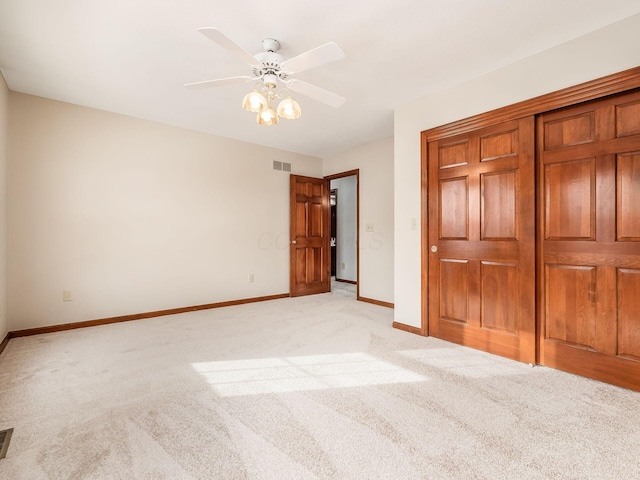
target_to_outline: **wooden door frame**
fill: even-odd
[[[356,299],[361,301],[360,293],[360,205],[359,194],[360,190],[359,169],[352,170],[326,176],[322,177],[328,182],[328,191],[331,191],[331,180],[354,176],[356,177]],[[336,266],[336,272],[338,269]]]
[[[433,141],[476,130],[508,121],[542,113],[615,94],[640,88],[640,66],[530,99],[508,106],[457,121],[421,132],[421,171],[420,175],[421,187],[421,327],[418,332],[425,337],[429,334],[428,323],[428,276],[429,270],[428,257],[428,177],[428,143]],[[539,328],[540,312],[539,298],[536,298],[536,328]],[[539,279],[539,245],[536,241],[536,274]],[[539,231],[539,219],[536,215],[536,230]],[[540,333],[536,331],[536,339]]]

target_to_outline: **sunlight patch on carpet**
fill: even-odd
[[[193,368],[222,396],[235,396],[354,387],[359,387],[390,384],[419,382],[426,381],[426,377],[363,353],[339,354],[242,360],[192,363]]]
[[[441,369],[460,376],[470,378],[484,378],[496,376],[506,376],[528,374],[533,370],[526,364],[471,349],[453,348],[433,348],[426,349],[398,351],[399,354],[435,368]]]

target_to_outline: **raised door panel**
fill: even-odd
[[[294,263],[295,267],[295,284],[298,285],[303,284],[307,282],[307,274],[308,270],[307,261],[307,248],[295,248],[294,251],[296,258]]]
[[[595,349],[596,345],[596,304],[595,300],[596,288],[596,268],[583,266],[549,265],[546,270],[547,299],[546,310],[547,321],[546,326],[546,338],[577,346]]]
[[[440,283],[441,287],[440,292],[440,318],[463,323],[468,323],[469,289],[469,262],[465,260],[442,259],[440,267]]]
[[[296,216],[295,230],[293,233],[293,237],[304,237],[308,234],[307,230],[308,224],[308,205],[304,202],[298,202],[295,204]]]
[[[468,140],[464,139],[465,140],[458,141],[451,143],[441,143],[439,146],[438,158],[439,168],[451,168],[462,165],[468,164],[469,160],[469,150],[470,148]]]
[[[640,241],[640,208],[637,207],[640,205],[640,152],[635,152],[618,155],[617,161],[617,202],[616,206],[617,232],[617,239],[621,241]]]
[[[517,156],[518,152],[518,130],[514,129],[509,131],[483,136],[480,139],[480,157],[481,161],[489,161],[507,157]]]
[[[588,143],[595,142],[595,116],[594,111],[588,111],[582,113],[548,121],[544,123],[544,145],[546,150],[549,150]]]
[[[519,284],[518,265],[512,263],[490,262],[481,262],[481,324],[483,328],[494,330],[515,335],[519,333],[519,323],[520,313],[518,307],[518,288]]]
[[[469,218],[468,203],[468,178],[464,177],[460,178],[449,179],[440,182],[440,238],[454,240],[468,239]]]
[[[618,269],[617,295],[618,303],[618,336],[617,345],[618,355],[630,357],[635,360],[640,361],[640,269]]]
[[[326,225],[324,219],[325,215],[324,208],[322,203],[317,203],[313,202],[308,205],[309,214],[308,231],[309,236],[317,238],[322,237],[325,232]]]
[[[545,194],[545,239],[569,239],[595,240],[595,158],[576,161],[558,163],[546,165],[544,170]]]
[[[640,101],[637,100],[626,103],[616,105],[616,137],[622,137],[630,135],[640,135]]]
[[[516,213],[516,190],[517,180],[515,170],[497,173],[483,174],[481,178],[481,239],[486,240],[496,239],[505,240],[516,240],[516,228],[517,224]]]

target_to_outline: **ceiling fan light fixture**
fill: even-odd
[[[272,73],[265,73],[262,79],[264,84],[268,89],[272,89],[276,87],[278,79],[277,75],[276,75]]]
[[[289,95],[289,88],[326,104],[337,108],[345,102],[344,98],[303,81],[291,78],[289,76],[344,58],[346,54],[333,42],[329,42],[299,55],[286,59],[279,53],[280,43],[274,38],[265,38],[262,42],[264,52],[254,55],[247,51],[215,27],[204,27],[197,30],[208,38],[250,66],[253,77],[246,75],[184,84],[187,88],[196,89],[255,81],[259,84],[244,96],[241,104],[243,109],[256,114],[256,120],[259,125],[276,125],[281,117],[287,119],[297,119],[301,117],[301,109],[299,103]],[[276,105],[276,101],[280,101],[275,110],[270,105]]]
[[[287,119],[296,119],[300,118],[301,114],[301,108],[299,104],[296,100],[291,97],[287,97],[280,101],[277,107],[277,114],[281,117]]]
[[[256,120],[258,125],[263,125],[267,126],[276,125],[279,120],[278,114],[276,112],[273,108],[269,107],[256,114],[257,115]]]
[[[268,108],[268,102],[263,94],[256,90],[253,90],[246,94],[242,102],[242,108],[250,112],[259,113],[264,110]]]

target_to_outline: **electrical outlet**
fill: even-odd
[[[411,229],[413,230],[417,230],[418,228],[418,224],[417,219],[416,217],[412,217],[411,220]]]
[[[254,283],[254,274],[249,274],[248,279],[248,283]]]
[[[367,232],[374,232],[374,224],[368,223],[367,225],[366,223],[365,230]]]
[[[341,264],[341,269],[344,270],[346,269],[346,266],[344,262],[342,263]]]
[[[73,301],[73,295],[71,290],[63,290],[63,300],[64,302],[68,302]]]

